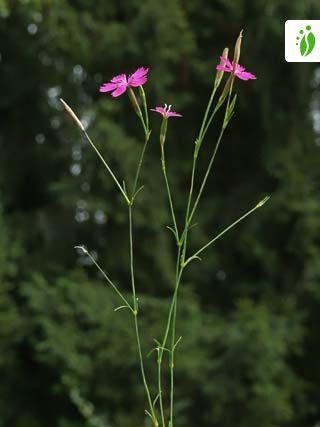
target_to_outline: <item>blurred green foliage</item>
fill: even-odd
[[[320,346],[318,336],[320,297],[319,231],[320,227],[318,140],[315,121],[319,110],[319,70],[311,64],[289,64],[284,61],[283,31],[285,19],[314,18],[320,14],[319,1],[288,2],[284,0],[257,1],[151,0],[92,1],[86,0],[0,1],[0,205],[0,427],[126,427],[147,424],[143,412],[145,401],[139,374],[131,318],[125,310],[113,313],[119,302],[85,258],[73,250],[74,245],[84,243],[98,254],[99,261],[124,291],[129,292],[127,221],[125,209],[102,165],[62,111],[58,97],[63,96],[80,115],[93,139],[119,176],[131,180],[143,139],[126,97],[116,100],[97,92],[100,84],[119,72],[131,72],[139,66],[150,66],[150,78],[146,88],[151,106],[170,102],[185,118],[171,123],[167,143],[168,172],[174,189],[177,209],[181,213],[185,205],[193,143],[213,80],[214,67],[225,44],[231,47],[241,27],[245,29],[241,62],[259,77],[255,83],[237,82],[238,109],[227,132],[191,236],[191,244],[195,249],[270,192],[273,196],[269,204],[206,252],[201,263],[193,263],[184,280],[179,311],[178,334],[184,336],[177,350],[177,393],[176,426],[272,427],[277,426],[308,426],[319,421]],[[165,227],[171,221],[161,174],[157,136],[159,122],[154,116],[153,135],[141,181],[146,185],[140,196],[135,218],[137,285],[140,299],[144,354],[153,347],[153,338],[160,338],[172,290],[174,242]],[[199,169],[204,171],[217,134],[213,129],[205,143]],[[150,379],[155,360],[152,354],[147,360],[147,372]]]

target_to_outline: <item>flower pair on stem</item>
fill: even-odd
[[[155,396],[151,393],[144,366],[144,353],[142,348],[138,318],[139,313],[138,300],[136,292],[134,260],[133,223],[134,204],[135,199],[142,187],[137,190],[142,166],[151,132],[149,125],[149,114],[146,95],[143,88],[148,78],[148,69],[143,67],[139,68],[131,75],[121,74],[112,78],[110,82],[102,84],[99,92],[108,92],[115,98],[120,96],[127,92],[134,109],[140,120],[144,131],[144,142],[137,166],[131,194],[127,192],[125,183],[122,187],[116,176],[87,133],[80,120],[69,106],[62,100],[66,110],[77,124],[90,144],[94,149],[121,193],[128,207],[130,270],[132,293],[131,304],[121,291],[84,247],[79,247],[91,260],[120,298],[123,304],[115,310],[126,308],[130,310],[133,316],[141,376],[146,394],[148,405],[146,412],[150,417],[154,427],[158,427],[160,421],[162,427],[166,427],[168,422],[169,427],[174,427],[174,378],[175,352],[181,337],[176,340],[176,325],[178,294],[185,268],[214,243],[235,226],[265,203],[269,199],[267,197],[211,239],[193,254],[188,255],[188,238],[192,225],[192,221],[196,212],[210,173],[225,130],[233,116],[236,103],[236,95],[232,95],[235,77],[241,80],[253,80],[257,77],[246,71],[239,63],[242,35],[242,31],[237,39],[232,62],[228,58],[228,48],[224,49],[220,62],[216,67],[217,71],[209,101],[195,143],[191,171],[190,186],[182,228],[178,223],[174,206],[174,200],[166,170],[165,143],[167,137],[168,123],[169,118],[183,116],[171,110],[171,106],[157,107],[150,109],[163,117],[159,135],[161,154],[161,162],[172,222],[172,226],[168,227],[174,234],[177,248],[176,253],[176,264],[174,289],[164,329],[164,334],[162,340],[155,340],[156,346],[155,350],[157,354],[157,392]],[[195,193],[195,182],[198,154],[214,118],[224,104],[225,109],[220,132],[199,187]],[[162,365],[165,350],[169,355],[170,379],[169,395],[164,392],[162,382],[163,378]],[[224,73],[230,74],[219,96],[214,106],[216,94],[223,80]],[[141,98],[138,100],[135,91],[137,87]],[[168,401],[168,411],[164,406]]]

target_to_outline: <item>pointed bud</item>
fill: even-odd
[[[69,105],[61,98],[60,99],[60,100],[64,107],[66,111],[72,119],[73,119],[83,132],[85,132],[85,129],[79,118],[76,115]]]
[[[143,104],[146,105],[146,97],[145,92],[142,86],[139,86],[139,93],[141,97]]]
[[[234,72],[236,68],[236,67],[239,62],[241,50],[241,46],[243,30],[241,30],[236,42],[234,51],[233,66]]]
[[[87,249],[83,246],[74,246],[74,248],[80,250],[85,254],[87,255],[88,253]]]
[[[141,111],[136,97],[134,92],[131,87],[129,87],[127,92],[132,105],[135,111],[139,116],[141,115]]]
[[[215,77],[214,87],[217,88],[218,88],[220,84],[224,74],[224,71],[222,71],[218,70],[216,73],[216,79]],[[228,58],[229,49],[227,47],[223,49],[222,57],[227,58]]]
[[[167,117],[163,117],[163,118],[160,131],[160,143],[163,148],[165,142],[167,130],[168,119]]]
[[[259,208],[263,206],[270,198],[270,196],[267,196],[259,202],[256,206],[256,208]]]

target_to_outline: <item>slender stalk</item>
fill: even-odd
[[[170,365],[170,421],[169,426],[173,427],[173,421],[174,383],[174,347],[176,320],[177,297],[182,275],[185,265],[184,266],[187,246],[187,240],[189,223],[188,221],[191,205],[194,187],[194,183],[197,159],[199,150],[203,140],[203,134],[217,87],[215,86],[212,92],[206,109],[197,140],[195,144],[192,167],[190,186],[185,217],[185,226],[181,238],[179,238],[178,246],[177,261],[175,288],[170,307],[164,337],[162,343],[162,347],[160,355],[160,363],[162,363],[163,350],[166,344],[170,330],[171,322],[172,320],[172,336],[171,345],[172,349]],[[169,191],[168,193],[170,207],[171,209],[171,192],[169,198]],[[163,171],[165,168],[162,163]],[[163,159],[165,163],[165,159],[163,155]]]
[[[203,192],[208,178],[212,168],[219,147],[224,133],[224,129],[223,127],[220,133],[216,144],[207,169],[204,177],[202,182],[197,196],[190,214],[187,221],[187,226],[189,227],[196,210]]]
[[[177,243],[178,243],[179,238],[179,234],[176,219],[174,207],[172,199],[170,187],[167,176],[166,169],[166,161],[165,156],[164,147],[165,146],[161,145],[161,157],[162,169],[165,181],[168,198],[169,202],[170,210],[174,227]]]
[[[89,251],[82,246],[77,246],[74,248],[82,250],[84,254],[88,256],[92,262],[101,273],[109,284],[114,290],[124,303],[126,307],[128,307],[133,313],[133,310],[131,306],[124,296],[122,294],[117,287],[105,272],[96,261]]]
[[[176,321],[177,309],[177,298],[174,305],[174,307],[172,321],[172,328],[171,345],[171,349],[170,372],[170,412],[169,427],[173,427],[173,418],[174,396],[174,368],[175,360],[174,362],[175,342]],[[181,246],[178,247],[178,248],[176,268],[176,284],[177,282],[179,273],[180,263]]]
[[[175,212],[172,199],[170,187],[166,171],[166,162],[164,149],[164,145],[162,142],[161,147],[161,161],[163,174],[165,181],[166,187],[172,219],[174,227],[175,235],[179,253],[177,261],[176,276],[176,281],[179,268],[179,263],[181,246],[179,244],[179,234],[176,219]],[[158,386],[159,400],[160,412],[163,426],[165,426],[163,407],[162,389],[161,380],[162,357],[163,355],[164,347],[162,344],[162,348],[158,350]],[[173,367],[171,368],[172,364],[170,360],[171,379],[170,404],[170,420],[172,420],[172,416],[173,410],[171,406],[173,403]],[[176,308],[176,302],[175,305]],[[176,312],[176,310],[173,311]]]
[[[263,206],[269,199],[269,197],[265,197],[264,199],[259,202],[256,206],[247,212],[231,224],[216,236],[203,246],[196,252],[191,256],[188,259],[185,264],[185,266],[194,259],[200,258],[199,257],[199,255],[211,245],[220,238],[226,233],[259,208]]]
[[[154,409],[149,388],[146,377],[144,365],[138,320],[138,306],[136,294],[134,268],[133,245],[133,227],[132,210],[135,197],[138,191],[136,191],[147,146],[150,136],[147,106],[145,94],[141,85],[140,92],[142,94],[145,116],[145,121],[142,112],[133,92],[129,94],[133,103],[135,109],[144,129],[145,139],[139,159],[133,185],[130,203],[128,203],[129,223],[129,234],[130,256],[130,271],[133,302],[133,310],[135,330],[139,359],[140,368],[142,379],[144,386],[154,427],[158,427],[158,421]]]
[[[132,291],[133,303],[133,311],[135,330],[139,359],[142,379],[146,393],[149,406],[150,412],[152,416],[154,427],[158,427],[158,422],[155,414],[149,389],[146,378],[142,353],[141,343],[140,336],[139,328],[137,316],[138,316],[138,307],[136,295],[135,280],[134,269],[133,246],[133,231],[132,210],[132,206],[130,203],[128,207],[129,215],[129,231],[130,253],[130,270]]]
[[[213,120],[216,114],[219,110],[223,104],[224,101],[221,101],[219,98],[219,100],[211,115],[204,128],[202,134],[202,138],[204,139]]]
[[[230,89],[227,101],[226,109],[225,110],[223,124],[216,144],[204,177],[197,196],[193,207],[190,215],[187,219],[186,225],[186,229],[188,229],[190,225],[198,205],[206,184],[207,180],[212,169],[213,164],[225,130],[227,126],[228,122],[226,122],[226,118],[229,110],[230,101],[231,97],[231,91]],[[208,131],[206,127],[205,132]]]
[[[148,130],[147,133],[145,135],[145,139],[144,143],[139,160],[137,170],[135,176],[133,188],[132,193],[132,197],[134,197],[137,188],[139,177],[140,177],[141,169],[143,162],[145,154],[149,139],[150,135],[150,133]]]
[[[158,349],[158,358],[157,362],[158,366],[158,393],[159,399],[160,415],[161,419],[162,427],[165,427],[165,422],[163,405],[162,390],[161,372],[162,364],[162,354],[160,358],[160,353],[161,349]]]
[[[171,323],[171,320],[178,293],[179,288],[181,281],[182,274],[185,267],[181,267],[179,271],[179,272],[176,283],[173,296],[170,307],[169,312],[168,319],[162,344],[162,355],[163,353],[163,349],[164,349],[167,342],[168,337]]]
[[[103,157],[92,140],[89,136],[80,120],[76,114],[68,104],[61,98],[60,99],[60,100],[64,107],[66,111],[69,115],[74,121],[80,129],[86,138],[87,140],[94,150],[111,176],[127,203],[131,203],[127,195],[117,179],[115,175],[108,164]]]
[[[84,129],[83,132],[86,138],[106,168],[108,172],[111,176],[118,188],[122,194],[127,203],[130,203],[130,201],[128,197],[117,179],[115,175],[95,145],[91,139],[88,134]]]
[[[163,340],[161,346],[158,351],[158,381],[159,403],[162,421],[163,425],[164,425],[163,405],[161,381],[161,372],[163,356],[164,351],[167,341],[170,329],[172,315],[175,307],[178,293],[178,291],[183,269],[181,268],[176,282],[173,296],[172,301],[170,307],[167,323]],[[173,393],[171,389],[170,397],[170,401],[174,402],[173,401]],[[170,409],[170,414],[174,411]],[[172,385],[172,379],[171,382]],[[170,417],[171,420],[171,414]]]
[[[141,87],[140,85],[139,89],[143,104],[145,116],[145,120],[146,128],[149,129],[149,118],[148,113],[147,102],[145,92],[142,85]]]
[[[133,253],[133,232],[132,211],[132,207],[130,204],[128,208],[129,214],[129,234],[130,254],[130,267],[131,283],[132,289],[133,305],[134,311],[137,311],[137,302],[135,284],[134,268]]]
[[[197,158],[195,155],[193,158],[193,162],[191,175],[191,179],[189,193],[186,211],[185,220],[185,224],[181,239],[180,244],[182,243],[183,245],[181,260],[182,265],[185,259],[185,258],[187,246],[188,230],[188,225],[189,225],[188,221],[190,209],[192,198],[194,185],[194,181],[196,165]]]
[[[137,170],[135,176],[132,193],[132,198],[134,198],[137,187],[144,158],[148,142],[149,141],[151,132],[149,128],[149,119],[147,105],[146,96],[144,90],[142,86],[140,86],[139,89],[141,97],[143,102],[143,106],[145,115],[145,118],[143,118],[143,115],[140,107],[137,101],[136,103],[138,116],[142,124],[144,130],[145,138],[144,143],[139,160]]]
[[[215,85],[209,100],[201,126],[198,137],[195,144],[192,167],[191,178],[189,193],[186,211],[185,220],[185,225],[184,230],[182,234],[183,245],[182,256],[181,262],[183,263],[185,259],[187,246],[188,231],[190,223],[189,218],[190,209],[192,200],[194,185],[194,181],[196,166],[199,150],[203,141],[204,136],[208,129],[208,125],[207,121],[208,117],[213,101],[217,88],[217,86]],[[216,112],[220,108],[219,101],[211,116],[209,120],[209,126]]]
[[[201,126],[198,138],[202,140],[203,140],[203,133],[207,119],[212,103],[217,89],[217,86],[215,85],[212,92],[208,103]]]

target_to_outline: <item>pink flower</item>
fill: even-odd
[[[126,74],[121,74],[116,76],[112,78],[110,82],[101,85],[99,91],[102,92],[113,92],[110,94],[114,97],[117,97],[123,94],[130,87],[136,87],[144,85],[147,81],[147,75],[149,70],[148,68],[140,67],[132,74],[127,78]]]
[[[164,107],[157,106],[159,107],[155,107],[155,109],[151,109],[151,110],[160,114],[165,118],[174,117],[182,117],[182,115],[173,111],[171,111],[171,105],[167,106],[167,104],[166,103]]]
[[[237,64],[234,72],[235,76],[242,80],[247,80],[256,79],[256,76],[249,72],[245,71],[244,67],[238,64]],[[232,73],[233,71],[233,65],[229,59],[222,56],[220,58],[220,64],[216,66],[216,70]]]

